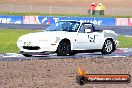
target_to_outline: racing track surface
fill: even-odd
[[[100,53],[85,53],[77,54],[74,56],[57,56],[56,54],[52,54],[43,56],[37,56],[29,57],[25,57],[19,54],[14,54],[10,53],[6,54],[0,54],[0,60],[5,61],[11,61],[22,60],[26,60],[41,59],[54,59],[52,58],[56,59],[71,58],[76,58],[74,59],[83,58],[89,58],[104,57],[125,57],[132,56],[132,48],[128,49],[127,48],[125,49],[117,49],[114,53],[107,55],[103,55]],[[0,24],[0,29],[44,29],[49,25],[29,25],[21,24],[23,25],[15,24]],[[100,30],[105,29],[112,30],[116,32],[117,34],[122,35],[127,35],[132,36],[132,27],[122,26],[124,27],[118,26],[99,26],[96,28],[102,29]]]
[[[126,49],[120,48],[122,49],[117,49],[116,51],[111,54],[103,55],[100,53],[80,53],[73,56],[58,56],[55,54],[43,55],[39,56],[25,57],[24,56],[20,54],[10,53],[4,54],[0,54],[0,61],[11,61],[26,60],[32,60],[36,59],[39,60],[54,59],[62,59],[66,58],[64,59],[71,58],[77,59],[82,58],[99,58],[104,57],[102,58],[107,57],[105,58],[110,57],[127,57],[132,56],[132,48],[124,48]]]
[[[47,25],[43,25],[33,24],[35,25],[29,24],[31,25],[27,24],[0,24],[0,29],[37,29],[35,30],[42,29],[43,30],[47,28],[49,26]],[[132,36],[132,27],[130,26],[96,26],[96,29],[105,30],[103,29],[108,30],[112,30],[116,32],[117,34],[124,35],[128,35]]]

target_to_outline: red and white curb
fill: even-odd
[[[121,56],[122,58],[122,55],[119,54],[122,53],[120,54],[125,53],[132,53],[132,48],[118,48],[114,53],[118,54],[115,56],[116,55],[112,56],[109,57],[120,57]],[[3,54],[0,54],[0,57],[25,57],[21,54],[13,53],[7,53]],[[103,56],[106,57],[108,56]],[[125,57],[125,56],[124,55],[124,57]]]
[[[0,54],[0,57],[25,57],[21,54],[13,53],[8,53],[4,54]]]
[[[117,53],[128,53],[132,52],[132,48],[119,48],[114,52]]]

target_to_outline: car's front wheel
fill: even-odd
[[[101,53],[104,54],[111,54],[114,50],[114,43],[112,39],[109,39],[105,40]]]
[[[60,56],[65,56],[70,55],[71,48],[70,43],[69,41],[61,41],[57,49],[57,55]]]

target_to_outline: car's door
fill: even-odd
[[[76,40],[76,44],[74,48],[76,50],[85,50],[98,49],[99,47],[99,43],[100,45],[101,39],[102,37],[101,32],[93,32],[93,28],[92,24],[87,23],[83,23],[85,24],[82,24],[77,35]]]
[[[92,32],[90,33],[86,33],[88,34],[88,38],[89,42],[88,41],[89,45],[88,49],[102,49],[104,42],[103,43],[104,39],[102,32]],[[87,48],[87,47],[86,46],[86,48]]]

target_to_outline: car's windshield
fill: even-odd
[[[80,22],[70,21],[60,21],[58,22],[53,24],[46,29],[46,31],[65,31],[72,32],[76,32],[80,24]]]

